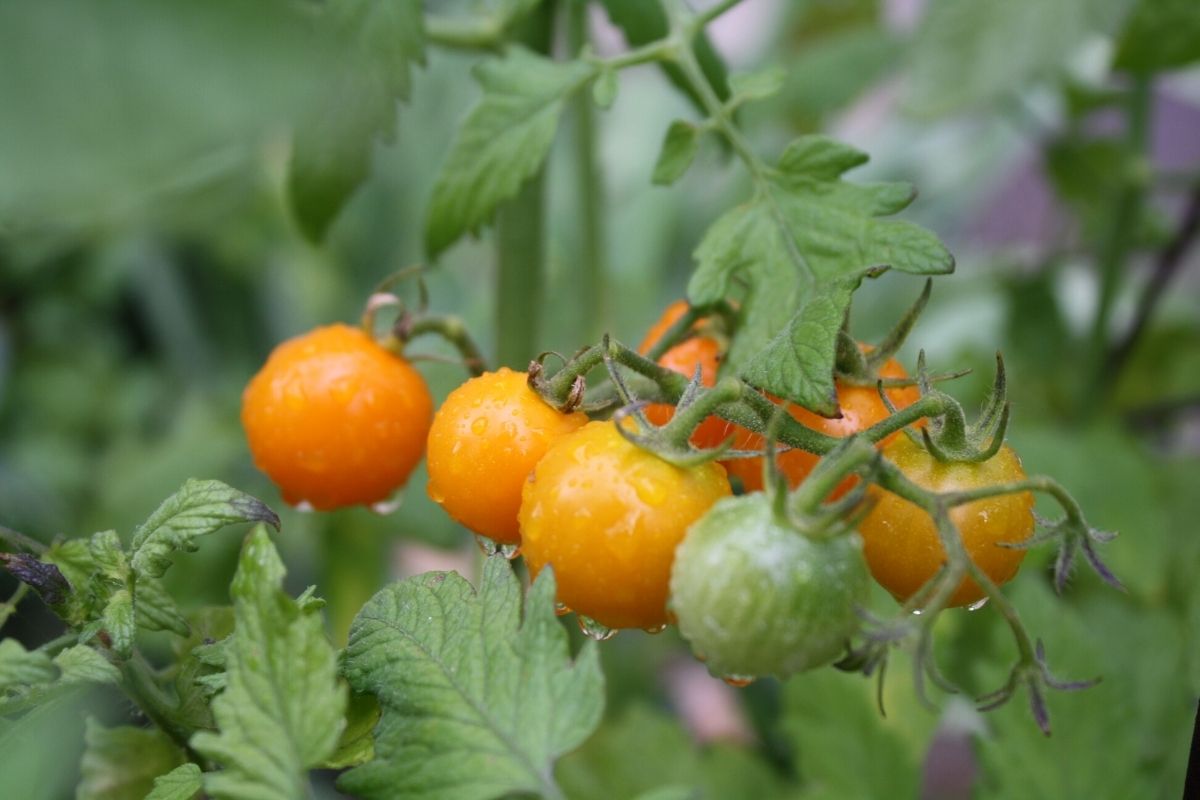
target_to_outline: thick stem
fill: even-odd
[[[607,295],[605,289],[604,190],[602,176],[597,164],[596,112],[591,97],[584,91],[573,100],[575,121],[575,152],[577,183],[581,220],[581,279],[579,289],[579,327],[589,340],[599,336],[607,318]],[[572,0],[567,3],[569,47],[572,53],[579,54],[585,51],[589,40],[588,3]]]
[[[793,492],[792,501],[793,507],[802,513],[813,513],[820,507],[834,490],[845,478],[878,458],[878,451],[860,436],[846,441],[839,449],[828,454],[823,458],[799,487]]]
[[[47,549],[44,544],[20,532],[0,524],[0,540],[6,543],[11,547],[17,550],[23,550],[27,552],[39,555],[44,554]]]
[[[163,693],[154,677],[153,672],[140,653],[135,652],[133,657],[119,665],[122,678],[122,687],[143,713],[149,719],[189,754],[189,758],[197,763],[204,764],[203,759],[191,749],[189,742],[193,731],[175,719],[177,708]]]
[[[946,397],[940,394],[935,393],[923,396],[919,400],[908,406],[893,413],[883,420],[862,432],[861,436],[868,441],[876,443],[911,424],[923,418],[943,416],[950,407]]]
[[[544,210],[545,170],[545,165],[523,185],[516,196],[497,210],[495,239],[498,259],[496,314],[497,361],[501,365],[522,369],[537,350],[545,276],[544,257],[545,214]],[[521,23],[518,40],[536,52],[548,55],[551,49],[555,3],[544,3]]]

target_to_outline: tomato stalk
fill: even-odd
[[[135,650],[131,658],[118,664],[121,677],[121,686],[147,718],[156,725],[187,753],[190,760],[201,765],[209,763],[192,749],[189,743],[194,731],[176,719],[178,708],[163,692],[159,686],[152,669],[140,652]]]

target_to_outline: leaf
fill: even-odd
[[[155,578],[161,577],[171,565],[170,555],[177,550],[195,551],[198,537],[210,534],[227,525],[243,522],[264,522],[278,529],[279,517],[262,502],[219,481],[190,479],[177,492],[163,502],[159,507],[134,533],[130,547],[129,561],[136,578],[145,575]]]
[[[728,354],[727,365],[756,386],[822,414],[833,415],[837,410],[833,381],[835,334],[843,319],[851,293],[861,279],[890,267],[913,274],[939,274],[953,271],[954,260],[935,235],[909,222],[875,219],[904,209],[915,196],[910,186],[900,183],[850,184],[839,179],[844,172],[867,161],[867,154],[823,136],[814,135],[798,138],[784,151],[775,174],[761,185],[751,201],[726,213],[711,226],[694,254],[699,264],[689,284],[688,295],[694,305],[710,304],[727,296],[735,275],[748,285],[739,316],[742,321]]]
[[[0,692],[6,691],[9,687],[48,682],[55,679],[57,672],[49,656],[39,650],[27,651],[22,644],[15,639],[5,639],[0,642]]]
[[[179,698],[178,719],[193,729],[214,729],[215,725],[210,707],[212,696],[225,688],[226,652],[234,626],[233,609],[228,607],[206,607],[192,613],[189,620],[190,634],[188,638],[173,640],[173,648],[178,669],[174,683],[176,694]]]
[[[191,800],[203,787],[202,771],[195,763],[185,763],[166,774],[155,778],[152,791],[145,796],[145,800]]]
[[[302,231],[311,240],[318,243],[349,198],[369,173],[373,142],[394,133],[397,103],[408,99],[411,93],[411,64],[424,64],[424,24],[420,0],[331,0],[325,4],[326,22],[345,38],[346,66],[331,77],[320,108],[296,131],[288,177],[289,200]]]
[[[99,652],[85,645],[76,645],[62,651],[51,660],[52,670],[48,672],[42,669],[30,659],[18,668],[27,676],[32,676],[35,668],[40,679],[35,682],[18,684],[14,682],[5,687],[8,696],[0,702],[0,716],[7,716],[47,702],[83,685],[117,683],[120,677],[119,671]],[[19,661],[24,660],[14,651],[9,651],[8,656]]]
[[[743,102],[767,98],[777,93],[782,89],[786,79],[786,72],[782,67],[775,66],[751,73],[736,73],[730,77],[729,82],[734,102]]]
[[[365,694],[352,694],[347,708],[346,725],[336,751],[322,766],[329,769],[344,769],[368,762],[374,757],[373,731],[380,719],[381,711],[378,703],[373,696]]]
[[[186,620],[173,599],[158,579],[145,575],[137,580],[137,603],[135,609],[136,622],[139,627],[149,630],[166,630],[185,637],[189,635],[189,628]]]
[[[596,105],[604,109],[610,108],[616,100],[619,88],[619,84],[616,70],[609,68],[602,68],[593,84],[592,90],[593,100]]]
[[[111,663],[98,651],[85,645],[76,645],[62,651],[52,660],[60,671],[59,685],[72,686],[88,683],[118,683],[120,674],[115,666]]]
[[[1114,65],[1118,69],[1143,74],[1184,67],[1200,60],[1200,7],[1192,0],[1139,0],[1119,37]]]
[[[335,748],[343,726],[346,692],[336,684],[336,654],[325,637],[321,615],[305,612],[281,588],[285,570],[265,529],[260,523],[247,537],[230,592],[234,602],[235,630],[227,651],[227,688],[213,701],[212,708],[219,732],[200,731],[191,738],[192,748],[222,765],[223,771],[205,774],[204,791],[216,798],[290,799],[307,793],[307,770],[323,762]]]
[[[125,726],[105,728],[90,717],[86,724],[85,735],[86,749],[81,762],[81,780],[76,793],[76,800],[143,800],[155,785],[155,778],[181,765],[185,760],[181,749],[158,729],[147,729]]]
[[[1060,72],[1075,50],[1089,35],[1111,33],[1119,23],[1129,0],[1007,0],[1003,2],[975,2],[971,0],[931,0],[923,18],[913,50],[910,103],[915,112],[931,116],[958,112],[980,104],[1001,101],[1034,81]]]
[[[120,589],[112,594],[102,613],[98,626],[92,626],[92,630],[107,633],[113,650],[123,658],[128,657],[132,651],[134,644],[137,630],[132,596],[128,589]]]
[[[682,120],[676,120],[669,127],[664,140],[661,151],[652,176],[652,183],[659,185],[670,185],[680,178],[690,166],[699,148],[699,138],[700,130],[697,126]]]
[[[474,232],[489,221],[497,205],[515,195],[522,184],[536,173],[549,152],[566,99],[596,74],[596,68],[582,62],[556,62],[514,45],[504,59],[481,62],[474,73],[485,94],[459,128],[434,186],[426,223],[426,250],[434,258],[465,233]]]
[[[354,691],[375,694],[384,713],[375,735],[375,760],[347,772],[338,783],[344,791],[370,798],[447,798],[455,800],[484,800],[511,793],[547,791],[555,759],[582,743],[598,723],[603,707],[603,679],[593,642],[586,643],[574,663],[570,661],[567,636],[554,613],[555,586],[552,571],[544,570],[528,593],[522,622],[520,585],[510,566],[501,556],[487,559],[479,592],[456,573],[432,573],[395,583],[381,591],[363,608],[352,626],[342,670]]]

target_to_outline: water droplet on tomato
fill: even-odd
[[[741,675],[726,675],[721,678],[728,685],[737,688],[743,688],[750,685],[756,680],[755,676]]]
[[[432,481],[427,488],[427,493],[431,500],[432,500],[436,503],[441,504],[445,499],[445,494],[433,485]]]
[[[488,418],[481,416],[474,419],[471,424],[471,431],[476,435],[482,435],[486,433],[489,425]]]
[[[915,616],[921,616],[923,612],[922,611],[921,609],[914,609],[912,613]]]
[[[667,500],[667,490],[661,481],[650,479],[641,479],[634,482],[634,488],[640,500],[650,506],[660,506]]]
[[[301,513],[313,513],[315,509],[312,503],[306,500],[300,500],[294,504],[295,510]]]
[[[643,628],[644,632],[651,635],[656,635],[661,633],[665,631],[668,627],[666,623],[662,623],[662,624],[655,626]]]
[[[389,515],[395,512],[401,507],[403,500],[403,495],[399,494],[387,500],[380,501],[370,504],[369,509],[376,514],[383,516]]]
[[[581,614],[576,616],[578,624],[583,634],[592,639],[598,641],[606,641],[616,635],[617,630],[608,627],[590,618]]]
[[[989,598],[985,597],[967,606],[967,611],[976,611],[986,606]]]

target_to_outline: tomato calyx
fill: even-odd
[[[1007,395],[1006,373],[1001,352],[996,354],[996,373],[993,385],[980,416],[974,423],[968,423],[963,406],[947,394],[934,390],[926,368],[924,350],[918,357],[917,380],[923,397],[936,396],[941,402],[942,413],[929,417],[927,425],[921,428],[919,434],[907,428],[904,432],[915,442],[923,445],[928,452],[941,462],[957,462],[982,463],[994,457],[1003,445],[1011,408]],[[897,410],[880,388],[880,396],[893,414]]]

